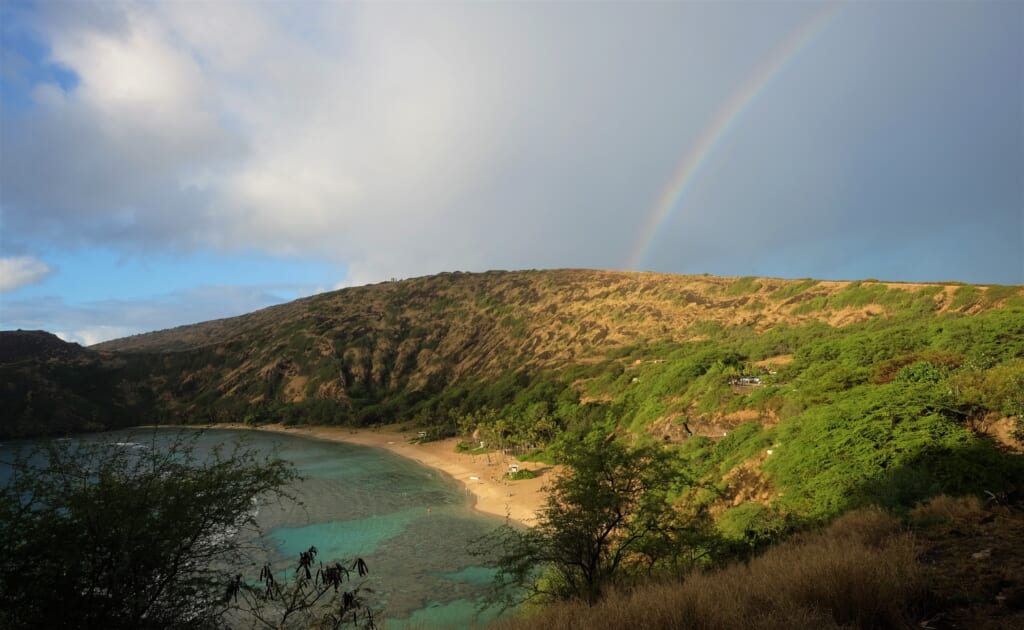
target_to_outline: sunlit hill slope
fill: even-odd
[[[238,317],[136,336],[68,352],[6,352],[1,366],[5,436],[57,433],[152,422],[267,421],[368,424],[409,420],[437,432],[488,430],[522,452],[544,450],[581,423],[679,445],[698,475],[714,479],[721,493],[704,499],[733,512],[744,527],[765,509],[821,517],[871,499],[899,503],[937,492],[1001,487],[1006,472],[984,459],[999,449],[1019,449],[1024,411],[1024,291],[1021,287],[733,278],[574,270],[445,274],[333,291]],[[3,348],[22,347],[26,333],[4,332]]]

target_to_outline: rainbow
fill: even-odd
[[[786,65],[823,30],[837,13],[842,5],[830,3],[821,8],[799,25],[738,89],[706,128],[680,164],[658,198],[649,215],[626,265],[626,269],[636,270],[641,267],[659,231],[677,208],[681,207],[684,196],[704,165],[736,122]]]

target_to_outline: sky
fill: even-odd
[[[1008,2],[428,2],[398,3],[175,1],[0,1],[0,328],[46,329],[83,344],[242,313],[336,288],[457,270],[591,268],[741,276],[1024,284],[1024,2]]]

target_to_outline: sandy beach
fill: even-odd
[[[394,429],[370,430],[328,426],[288,426],[272,424],[253,427],[238,423],[210,425],[210,428],[223,428],[268,431],[381,448],[441,471],[462,483],[475,499],[474,506],[479,511],[510,519],[528,526],[536,523],[536,515],[545,502],[544,487],[556,472],[556,467],[534,462],[521,462],[514,457],[492,452],[486,455],[472,455],[454,451],[459,439],[453,438],[419,444],[409,442],[417,435],[415,431],[400,432]],[[518,464],[520,470],[529,469],[538,475],[532,479],[509,481],[503,478],[512,463]]]

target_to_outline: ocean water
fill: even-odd
[[[316,545],[318,562],[363,558],[371,570],[365,585],[374,592],[366,596],[388,628],[464,628],[484,625],[497,614],[493,609],[480,614],[479,605],[494,573],[470,553],[471,542],[503,523],[503,519],[483,515],[471,509],[470,500],[462,486],[444,474],[379,449],[280,434],[247,431],[206,430],[196,445],[203,450],[240,440],[253,449],[291,461],[304,478],[292,489],[300,502],[262,505],[257,516],[271,565],[282,574],[294,568],[299,552]],[[171,437],[175,429],[115,432],[85,439],[146,443]],[[254,578],[264,559],[253,565]]]

